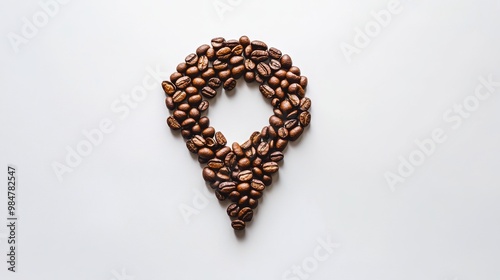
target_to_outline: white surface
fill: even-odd
[[[0,279],[116,279],[282,279],[287,270],[304,262],[310,269],[307,279],[380,280],[473,280],[496,280],[500,275],[500,179],[498,168],[500,161],[500,87],[457,129],[443,119],[443,113],[473,94],[481,76],[500,80],[499,1],[401,1],[403,9],[349,64],[340,48],[342,42],[352,44],[356,31],[373,19],[369,12],[385,9],[389,1],[229,1],[236,6],[219,17],[212,1],[69,1],[16,53],[8,40],[9,31],[20,34],[24,17],[30,18],[42,10],[37,1],[24,1],[3,1],[1,10],[0,123],[1,134],[0,157],[1,171],[11,162],[19,167],[19,230],[18,273],[8,272],[5,261],[0,266]],[[213,37],[237,38],[245,34],[288,52],[310,82],[307,93],[312,100],[312,123],[299,142],[288,147],[279,177],[265,196],[244,236],[236,237],[224,210],[205,186],[198,162],[190,156],[181,137],[170,132],[164,121],[168,114],[159,82],[128,115],[112,110],[112,104],[133,91],[149,73],[145,69],[159,67],[165,80],[185,56]],[[232,98],[221,93],[209,114],[215,128],[224,132],[230,141],[241,141],[266,124],[271,110],[255,90],[241,84]],[[414,140],[428,138],[434,129],[442,128],[448,139],[393,192],[383,176],[387,171],[397,172],[399,155],[407,158],[416,148]],[[68,147],[74,148],[85,139],[81,130],[97,129],[102,119],[109,119],[115,129],[60,182],[52,169],[53,162],[64,163]],[[314,267],[313,256],[321,238],[328,238],[341,245]],[[6,217],[6,174],[1,174],[0,217]],[[187,224],[178,210],[181,205],[201,207]],[[5,226],[0,227],[0,260],[6,258]],[[209,193],[207,205],[192,205],[197,192]],[[289,279],[301,279],[300,275],[288,274]]]

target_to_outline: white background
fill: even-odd
[[[18,166],[18,273],[7,272],[7,227],[0,226],[0,279],[91,279],[95,280],[216,279],[282,279],[291,267],[306,265],[308,279],[379,280],[491,280],[500,278],[500,176],[498,170],[500,159],[500,86],[458,125],[443,118],[443,114],[473,95],[481,77],[500,81],[499,1],[401,1],[402,12],[392,15],[391,21],[370,39],[370,44],[350,56],[350,64],[340,47],[343,42],[355,46],[356,27],[362,29],[374,19],[370,12],[387,9],[388,1],[235,1],[168,1],[70,1],[49,17],[47,22],[16,48],[10,41],[8,34],[21,36],[25,17],[33,23],[33,16],[44,12],[38,1],[1,1],[0,115],[1,219],[6,222],[7,163]],[[312,124],[297,142],[287,148],[283,165],[272,187],[265,193],[254,219],[243,235],[235,235],[225,211],[226,204],[219,204],[202,180],[200,164],[189,154],[181,137],[170,131],[164,122],[168,114],[159,81],[126,115],[113,109],[150,75],[146,69],[158,69],[165,80],[186,55],[215,36],[236,39],[243,35],[264,41],[290,55],[310,81],[307,94],[312,100]],[[208,113],[214,127],[224,133],[230,142],[242,142],[254,131],[264,127],[272,111],[256,89],[241,82],[234,95],[220,94]],[[447,139],[403,182],[391,189],[384,176],[388,172],[398,173],[399,157],[407,158],[417,147],[414,141],[431,137],[433,129],[442,129]],[[81,131],[97,129],[104,118],[110,120],[114,129],[75,168],[58,179],[52,165],[56,162],[66,164],[67,148],[74,149],[86,139]],[[329,239],[341,245],[323,261],[313,261],[319,239]],[[185,220],[178,207],[198,207],[197,213]],[[218,12],[214,4],[226,3],[232,9]],[[306,279],[304,275],[287,274],[288,279]]]

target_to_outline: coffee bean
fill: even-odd
[[[285,93],[281,87],[279,87],[275,89],[275,94],[276,98],[280,99],[278,100],[283,100],[285,97]]]
[[[172,115],[178,122],[181,122],[185,120],[188,116],[189,115],[185,112],[180,110],[175,110]]]
[[[235,153],[233,152],[229,152],[226,156],[224,160],[226,166],[233,168],[236,164],[237,157]]]
[[[176,88],[174,84],[172,82],[168,81],[164,81],[162,82],[162,86],[164,90],[164,91],[168,96],[172,96],[176,90]]]
[[[191,138],[192,134],[191,130],[187,129],[182,129],[181,131],[181,135],[184,139],[188,139]]]
[[[239,200],[241,197],[240,193],[236,191],[231,192],[228,196],[228,197],[231,201],[235,202],[239,201]]]
[[[208,68],[208,69],[204,71],[201,75],[201,76],[203,79],[207,79],[207,80],[215,76],[216,74],[215,70],[212,68]]]
[[[187,76],[183,76],[176,80],[175,84],[177,88],[182,89],[184,89],[188,87],[191,82],[191,78]]]
[[[251,58],[254,62],[262,62],[268,59],[268,52],[264,50],[255,50],[253,51],[252,52],[250,56]]]
[[[216,157],[220,159],[225,159],[225,158],[230,151],[231,153],[231,148],[227,146],[222,147],[224,148],[219,149],[216,153]]]
[[[241,36],[239,39],[239,43],[244,47],[248,46],[250,43],[251,42],[248,36]]]
[[[260,85],[259,87],[259,91],[261,92],[263,96],[269,99],[273,97],[275,95],[275,91],[268,85]]]
[[[296,126],[296,127],[290,130],[289,134],[290,140],[294,141],[299,138],[303,131],[303,128],[300,126]]]
[[[210,46],[206,44],[204,44],[200,46],[196,49],[196,53],[198,56],[202,56],[205,55],[208,49],[210,49]]]
[[[283,89],[288,91],[288,86],[289,88],[290,82],[287,80],[285,79],[281,81],[280,86]]]
[[[274,115],[280,118],[281,119],[285,118],[285,116],[281,110],[277,108],[273,109],[273,111]]]
[[[279,71],[277,70],[281,69],[281,64],[278,60],[274,59],[271,59],[269,63],[269,65],[272,71]]]
[[[252,52],[253,52],[253,49],[251,45],[249,45],[245,47],[244,50],[244,56],[248,58],[250,57]]]
[[[236,190],[236,186],[235,182],[223,182],[221,183],[220,183],[218,188],[221,193],[229,195],[232,192]]]
[[[302,99],[300,103],[300,108],[302,111],[306,111],[310,109],[311,105],[311,100],[307,97],[306,97]]]
[[[225,146],[227,143],[227,141],[224,135],[220,132],[216,132],[215,135],[215,139],[218,144],[222,146]]]
[[[288,114],[292,109],[293,111],[293,107],[289,100],[285,99],[287,100],[283,100],[280,104],[280,109],[283,113],[284,114]]]
[[[249,207],[245,207],[241,209],[238,214],[238,219],[242,220],[243,221],[248,222],[252,220],[253,216],[253,210]]]
[[[288,137],[289,133],[288,129],[287,129],[284,127],[280,127],[278,130],[278,136],[283,139],[286,139]]]
[[[251,45],[254,50],[267,50],[268,47],[266,43],[263,42],[258,40],[255,40],[251,42]]]
[[[192,136],[193,135],[198,135],[200,134],[202,130],[200,126],[198,125],[200,124],[195,124],[191,129]]]
[[[218,187],[219,186],[221,182],[219,180],[215,180],[217,181],[209,182],[209,186],[213,189],[217,191]]]
[[[208,161],[207,166],[208,167],[213,170],[218,170],[223,167],[224,167],[224,163],[221,159],[217,158],[215,158]]]
[[[230,69],[226,69],[226,70],[221,71],[218,73],[218,77],[223,81],[225,81],[230,78],[232,78],[231,75],[231,71]]]
[[[233,220],[231,224],[231,225],[234,230],[239,230],[237,231],[244,230],[246,225],[244,221],[240,220]]]
[[[279,167],[277,163],[272,161],[271,162],[267,162],[263,164],[263,171],[267,173],[268,174],[272,174],[278,171],[279,169]]]
[[[237,56],[241,56],[244,50],[243,46],[241,45],[237,45],[233,47],[231,51],[231,55]]]
[[[293,119],[297,119],[298,117],[299,112],[298,110],[294,110],[292,111],[289,113],[288,113],[286,117],[288,120]]]
[[[251,198],[256,199],[258,199],[262,197],[262,192],[260,192],[255,190],[251,190],[249,194]]]
[[[262,192],[265,188],[265,187],[264,183],[260,180],[257,179],[253,179],[250,184],[252,189],[257,191]]]
[[[245,195],[243,197],[242,195],[238,201],[238,205],[241,207],[249,205],[248,204],[249,198],[250,200],[249,196]]]
[[[263,77],[270,77],[270,76],[272,72],[270,67],[267,63],[261,62],[257,64],[257,72]]]
[[[214,49],[218,49],[224,47],[225,45],[225,39],[222,37],[216,37],[211,40],[211,44]]]
[[[199,77],[194,77],[196,78],[192,79],[192,85],[197,88],[202,88],[206,83],[204,79]]]
[[[212,65],[214,70],[220,71],[224,70],[228,68],[228,63],[222,61],[218,59],[214,61]]]
[[[224,195],[217,190],[216,189],[215,194],[216,198],[220,201],[223,201],[228,197]]]
[[[296,83],[292,83],[288,88],[288,92],[291,94],[295,94],[301,98],[303,98],[305,94],[305,92],[301,85],[300,85]]]
[[[301,126],[305,127],[309,125],[311,120],[311,116],[309,112],[305,111],[299,115],[299,121],[301,125]]]
[[[268,52],[270,57],[274,59],[280,59],[282,55],[282,53],[279,49],[272,47],[268,50]]]
[[[196,87],[192,86],[188,86],[184,91],[185,91],[188,97],[192,96],[198,93],[198,89]]]
[[[250,139],[246,140],[243,144],[240,145],[243,150],[245,150],[249,149],[252,145],[252,143]]]
[[[271,176],[269,175],[264,175],[262,179],[263,183],[267,186],[269,186],[272,184],[272,180],[273,181]]]
[[[199,106],[202,101],[202,96],[199,94],[195,94],[197,95],[190,96],[188,99],[188,104],[195,108]]]
[[[172,98],[173,98],[173,102],[175,103],[179,103],[185,100],[187,96],[185,91],[183,91],[179,90],[175,92]]]
[[[257,153],[261,156],[266,156],[268,154],[269,150],[269,144],[267,142],[264,142],[260,143],[260,144],[257,149]]]
[[[274,127],[279,127],[283,126],[283,121],[278,117],[273,115],[273,117],[272,115],[269,119],[270,126],[271,125]]]
[[[216,96],[217,92],[217,91],[212,88],[208,86],[204,86],[206,87],[203,87],[202,92],[201,90],[202,95],[206,97],[207,98],[212,98]]]
[[[244,65],[240,65],[236,66],[231,69],[231,73],[235,79],[239,79],[245,72],[245,70],[246,70]]]
[[[279,161],[283,160],[284,156],[282,152],[278,151],[271,153],[270,158],[271,161],[276,162],[281,162]]]
[[[287,71],[283,69],[281,69],[277,71],[273,74],[280,79],[285,79],[286,77],[286,75]]]
[[[235,203],[230,204],[227,208],[227,214],[231,217],[237,217],[238,213],[240,209],[238,205]]]
[[[289,130],[290,130],[296,126],[298,125],[298,120],[296,119],[290,119],[285,122],[284,127]]]
[[[205,181],[210,182],[211,182],[215,181],[216,177],[216,173],[214,171],[207,167],[206,166],[203,170],[202,174]]]
[[[244,170],[240,172],[239,171],[238,178],[241,182],[246,182],[251,181],[251,180],[253,177],[252,171],[250,170]]]
[[[289,70],[286,74],[286,78],[287,80],[290,84],[295,83],[301,82],[300,81],[300,76],[297,75],[290,71]]]
[[[256,66],[255,62],[250,59],[246,59],[244,63],[246,70],[251,71],[255,70]]]
[[[231,77],[229,78],[224,82],[223,87],[226,91],[230,91],[234,89],[236,85],[237,81],[233,78]]]
[[[253,147],[248,148],[250,149],[245,150],[245,156],[251,160],[253,160],[257,154],[256,149]]]
[[[214,61],[216,58],[215,52],[216,54],[215,48],[211,47],[206,51],[206,55],[209,60],[210,61]]]
[[[239,144],[240,143],[234,142],[232,145],[232,149],[235,155],[241,158],[242,157],[245,155],[243,150]]]
[[[251,187],[249,183],[245,182],[244,183],[240,183],[238,184],[236,189],[240,194],[244,194],[248,193],[251,189]]]
[[[275,76],[273,76],[269,78],[268,83],[269,86],[274,89],[278,88],[280,85],[280,81],[281,83],[280,79]]]
[[[230,179],[230,177],[231,173],[227,167],[222,167],[217,174],[217,177],[222,180],[225,181],[231,180]]]
[[[295,108],[300,106],[300,101],[301,101],[299,97],[297,95],[293,94],[288,94],[288,98],[293,107]]]
[[[206,144],[206,142],[204,138],[200,135],[198,135],[194,136],[191,140],[196,146],[200,147],[204,147]]]
[[[243,56],[236,55],[238,56],[234,56],[230,58],[229,63],[229,64],[233,65],[237,65],[244,64],[245,60]]]
[[[208,79],[208,86],[214,89],[218,89],[222,84],[222,82],[219,78],[215,77]]]
[[[191,109],[190,105],[186,103],[180,103],[182,104],[178,104],[177,109],[187,112]]]
[[[209,121],[208,117],[204,116],[203,118],[202,116],[198,122],[200,126],[204,129],[210,126],[210,119]]]
[[[196,55],[198,54],[192,53],[187,56],[186,55],[185,61],[187,65],[191,66],[196,65],[196,64],[198,60],[198,56]]]
[[[177,130],[181,128],[181,126],[178,121],[171,116],[170,115],[167,119],[167,123],[169,127],[173,130]]]
[[[224,47],[220,49],[216,52],[217,59],[223,61],[228,60],[231,55],[231,48],[228,47]]]
[[[263,173],[262,169],[258,167],[260,164],[258,165],[253,167],[252,170],[254,177],[255,178],[261,178],[263,174]],[[262,160],[259,161],[262,163]],[[255,160],[254,161],[255,163]]]
[[[208,57],[205,55],[203,55],[198,58],[197,66],[198,70],[202,72],[206,70],[208,68],[209,62]]]
[[[247,83],[251,83],[251,82],[255,81],[255,73],[253,72],[246,72],[244,75],[244,79]]]
[[[186,75],[192,78],[196,77],[198,75],[199,71],[198,67],[196,66],[193,66],[189,67],[186,71]]]
[[[241,158],[238,162],[238,166],[242,169],[248,168],[251,164],[251,162],[249,158],[243,157],[245,158]]]
[[[308,82],[308,78],[304,76],[301,76],[300,79],[299,83],[302,87],[303,88],[305,89],[307,86]]]
[[[187,140],[189,141],[186,141],[186,146],[188,150],[192,153],[197,153],[198,149],[199,148],[195,145],[194,144],[191,140]]]
[[[268,138],[270,139],[274,139],[278,137],[277,134],[277,132],[275,128],[271,125],[269,126],[268,127],[268,136],[269,134]],[[274,123],[277,120],[273,120]],[[282,119],[277,118],[280,120]],[[271,150],[271,145],[270,148]]]
[[[217,144],[213,138],[206,138],[206,146],[212,150],[215,150],[215,148],[217,145]]]
[[[170,80],[173,84],[174,83],[180,78],[184,75],[178,72],[175,72],[170,75]]]
[[[293,63],[291,58],[287,53],[280,58],[280,62],[282,66],[283,69],[289,69],[292,65]]]
[[[209,106],[209,102],[205,100],[203,100],[198,106],[198,110],[201,112],[203,112],[207,110]]]
[[[175,109],[175,103],[173,102],[173,98],[169,96],[168,95],[165,99],[165,104],[168,109],[171,110]]]
[[[284,139],[279,138],[276,140],[275,149],[279,151],[283,151],[287,146],[288,145],[288,141]],[[289,131],[289,136],[291,135],[291,131]]]
[[[211,149],[205,147],[198,150],[198,155],[203,158],[207,159],[211,159],[213,158],[215,154],[214,153]]]

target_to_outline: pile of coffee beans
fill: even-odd
[[[238,40],[226,40],[221,37],[212,39],[210,45],[204,44],[198,47],[195,52],[187,55],[184,61],[179,64],[169,80],[161,83],[166,95],[166,106],[172,113],[167,119],[168,126],[173,130],[179,130],[186,143],[187,150],[198,155],[198,161],[202,164],[206,164],[202,172],[203,177],[215,191],[215,196],[222,201],[229,199],[232,203],[227,207],[227,213],[232,219],[232,227],[236,230],[243,230],[248,222],[252,220],[254,212],[264,191],[272,182],[272,175],[279,170],[279,162],[283,160],[283,152],[289,142],[298,139],[310,122],[311,116],[309,112],[311,101],[304,93],[309,80],[301,74],[300,69],[293,65],[291,57],[259,40],[252,41],[245,35]],[[273,114],[269,119],[269,125],[251,134],[248,140],[241,144],[235,142],[229,145],[224,135],[211,126],[206,113],[209,107],[209,99],[216,97],[221,86],[225,91],[232,91],[241,77],[248,83],[255,82],[259,83],[259,90],[264,97],[270,100],[273,107]]]

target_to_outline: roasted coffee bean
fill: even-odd
[[[201,135],[198,135],[194,136],[191,140],[196,146],[200,147],[200,148],[205,146],[206,145],[206,141],[205,141],[204,137],[201,136]]]
[[[197,95],[190,96],[188,99],[188,104],[195,108],[199,106],[202,101],[202,96],[199,94],[195,94]]]
[[[237,65],[244,64],[245,60],[243,56],[236,55],[238,56],[234,56],[230,58],[229,63],[229,64],[233,65]]]
[[[181,131],[181,135],[184,139],[188,139],[191,138],[192,134],[191,130],[187,129],[182,129]]]
[[[299,121],[302,127],[305,127],[309,125],[311,120],[311,116],[309,112],[305,111],[299,115]]]
[[[214,148],[218,145],[217,144],[213,138],[206,138],[206,146],[211,149],[214,150],[216,149]]]
[[[239,43],[244,47],[248,46],[250,43],[251,42],[248,36],[241,36],[239,39]]]
[[[215,135],[215,139],[218,144],[222,146],[225,146],[227,143],[227,141],[224,135],[220,132],[216,132]]]
[[[189,67],[186,71],[186,75],[192,78],[196,77],[198,75],[199,71],[198,67],[196,66],[193,66]]]
[[[256,166],[255,165],[252,169],[252,172],[254,176],[254,178],[261,178],[263,174],[263,173],[262,169]]]
[[[238,166],[242,169],[244,169],[250,167],[251,163],[250,159],[249,159],[245,157],[243,158],[241,158],[238,162]]]
[[[256,66],[255,62],[254,62],[250,59],[246,59],[244,63],[246,70],[251,71],[255,70]]]
[[[231,48],[227,47],[224,47],[220,49],[216,52],[217,59],[221,60],[223,61],[228,60],[231,55]]]
[[[241,197],[240,193],[236,191],[232,191],[234,192],[231,192],[228,196],[229,199],[234,202],[237,202]]]
[[[216,157],[220,159],[225,159],[225,158],[230,151],[231,153],[231,148],[227,146],[222,147],[224,148],[219,149],[216,153]]]
[[[300,76],[297,75],[290,71],[289,70],[286,74],[286,78],[287,80],[290,84],[295,83],[301,82],[300,81]]]
[[[187,56],[186,55],[185,61],[187,65],[191,66],[196,65],[196,64],[198,60],[198,56],[196,55],[198,54],[192,53]]]
[[[248,201],[248,207],[253,208],[251,209],[255,209],[258,205],[258,200],[256,199],[250,198]]]
[[[231,55],[236,56],[241,56],[243,52],[244,49],[242,45],[237,45],[233,47],[231,51]]]
[[[299,111],[298,110],[295,110],[291,111],[291,112],[287,114],[286,119],[287,117],[287,120],[293,119],[297,119],[299,114]]]
[[[204,44],[200,46],[196,49],[196,53],[198,56],[202,56],[205,55],[208,49],[210,49],[210,46],[206,44]]]
[[[170,110],[171,110],[175,109],[175,105],[174,100],[171,96],[167,96],[165,99],[165,106]]]
[[[295,127],[298,123],[298,120],[296,119],[290,119],[285,122],[284,127],[289,130],[290,130]]]
[[[189,141],[186,141],[186,146],[188,150],[192,153],[197,153],[198,149],[199,148],[195,145],[194,144],[191,140],[187,140]]]
[[[172,82],[168,81],[164,81],[162,82],[162,86],[164,90],[164,91],[168,96],[172,96],[175,93],[176,89],[175,85]]]
[[[246,225],[244,221],[240,220],[236,219],[238,220],[233,220],[231,224],[231,225],[234,230],[239,230],[237,231],[244,230]]]
[[[209,107],[209,102],[205,100],[204,100],[198,105],[198,109],[201,113],[202,112],[206,111]]]
[[[201,76],[203,79],[207,79],[207,80],[215,76],[216,74],[215,70],[212,68],[208,68],[208,69],[204,71],[201,75]]]
[[[192,96],[198,93],[198,89],[197,88],[192,86],[188,86],[184,91],[185,91],[188,97]]]
[[[202,174],[205,181],[210,182],[211,182],[215,181],[216,177],[216,173],[214,171],[207,167],[206,166],[203,170]]]
[[[214,61],[216,58],[215,52],[216,52],[214,48],[212,47],[211,47],[206,51],[206,55],[209,60],[210,61]]]
[[[291,94],[295,94],[301,98],[303,98],[305,94],[305,92],[301,85],[296,83],[292,83],[288,88],[288,92]]]
[[[228,63],[222,61],[218,59],[214,61],[212,66],[214,67],[212,68],[218,71],[221,71],[227,69],[228,67]]]
[[[208,57],[205,55],[203,55],[198,58],[197,66],[198,70],[202,72],[206,70],[208,68],[209,62]]]
[[[281,67],[281,65],[279,61],[275,59],[271,59],[269,63],[270,70],[271,69],[274,73],[274,71],[278,71]]]
[[[262,192],[254,190],[250,190],[250,194],[249,192],[251,198],[256,199],[258,199],[262,197]]]
[[[306,97],[302,99],[300,103],[300,108],[302,111],[306,111],[310,109],[311,105],[311,100],[307,97]]]
[[[242,195],[238,201],[238,205],[240,205],[240,207],[245,206],[247,206],[248,205],[249,197],[248,195],[243,195],[245,196]]]
[[[250,139],[246,140],[243,144],[240,145],[243,150],[245,150],[249,149],[252,145],[252,143]]]
[[[273,110],[274,115],[280,118],[281,119],[283,119],[285,117],[283,113],[280,109],[276,108],[274,109]]]
[[[290,130],[289,134],[290,140],[294,141],[299,138],[303,131],[303,128],[300,126],[296,126],[296,127]]]
[[[283,69],[281,69],[277,71],[273,74],[280,79],[285,79],[286,77],[286,75],[287,71]]]
[[[263,42],[258,40],[255,40],[251,42],[251,45],[254,50],[267,50],[268,47],[266,43]]]
[[[185,120],[188,116],[189,115],[185,112],[180,110],[175,110],[172,115],[178,122],[181,122]]]
[[[248,148],[250,149],[245,150],[245,156],[251,160],[253,160],[257,154],[256,151],[257,150],[253,147]]]
[[[284,139],[278,138],[276,141],[275,147],[274,148],[279,151],[283,151],[287,146],[288,145],[288,141]],[[289,137],[291,133],[291,131],[290,130],[289,133]]]
[[[175,92],[172,98],[173,98],[173,102],[175,103],[179,103],[185,100],[187,96],[187,95],[185,91],[184,91],[179,90]]]
[[[281,82],[276,76],[271,76],[273,77],[270,77],[268,81],[268,85],[273,89],[275,89],[279,87]]]
[[[289,133],[288,129],[287,129],[284,127],[280,127],[278,130],[278,136],[283,139],[286,139],[288,137]]]
[[[241,158],[242,157],[245,155],[243,150],[239,144],[240,143],[234,142],[232,145],[232,149],[235,155]]]
[[[273,126],[274,125],[270,125],[269,127],[268,125],[268,136],[269,134],[268,138],[270,139],[274,139],[278,137],[277,135],[277,131],[276,130]],[[270,144],[270,149],[272,149],[271,145]],[[277,118],[280,120],[282,119]],[[277,120],[272,120],[275,121]]]
[[[267,142],[264,142],[260,143],[260,144],[257,149],[257,153],[261,156],[266,156],[268,154],[269,150],[269,144]]]
[[[293,107],[295,108],[300,106],[300,99],[297,95],[293,94],[288,94],[288,98]]]
[[[249,45],[245,47],[244,50],[244,55],[247,59],[248,58],[250,57],[252,52],[253,52],[253,49],[251,45]]]
[[[307,87],[308,81],[307,77],[303,76],[301,76],[300,79],[299,83],[302,87],[303,88],[305,89]]]
[[[240,41],[233,39],[228,40],[226,42],[226,46],[232,48],[233,48],[240,43],[238,42]]]
[[[281,81],[280,86],[282,89],[288,91],[288,86],[289,88],[290,82],[287,80],[285,79]]]
[[[288,71],[293,73],[299,76],[301,75],[301,73],[300,68],[296,66],[291,66],[293,67],[290,67]]]
[[[238,177],[239,181],[244,182],[248,182],[252,180],[253,176],[253,174],[251,170],[244,170],[240,172],[239,171]]]
[[[236,164],[237,157],[235,153],[233,152],[229,152],[224,159],[225,165],[231,168],[233,168]]]
[[[175,72],[170,75],[170,80],[173,84],[174,83],[180,78],[184,75],[178,72]]]
[[[240,194],[244,194],[248,193],[251,189],[251,185],[249,183],[243,182],[245,183],[240,183],[238,184],[236,189]]]
[[[283,124],[282,118],[281,120],[279,117],[273,115],[273,117],[272,115],[269,119],[270,126],[271,124],[274,127],[279,127],[283,126],[284,122]]]
[[[212,88],[208,86],[204,86],[206,87],[203,87],[201,92],[203,96],[205,96],[207,98],[212,98],[216,96],[217,92],[217,91]]]
[[[261,180],[255,179],[253,179],[250,185],[252,186],[250,187],[254,190],[261,192],[265,189],[265,185],[264,184]]]
[[[192,79],[192,85],[197,88],[202,88],[206,83],[204,79],[199,77],[195,77],[197,78]]]
[[[259,87],[259,91],[261,92],[263,96],[269,99],[273,97],[275,95],[275,91],[268,85],[260,85]]]
[[[280,62],[282,66],[282,68],[287,70],[287,69],[291,68],[293,63],[291,58],[287,53],[280,58]]]
[[[230,78],[231,78],[231,71],[230,69],[226,69],[226,70],[221,71],[218,73],[218,77],[223,81],[225,81]]]
[[[209,138],[214,137],[215,133],[215,129],[214,128],[210,126],[210,127],[205,128],[202,132],[202,136],[206,137],[204,138]]]
[[[213,151],[210,149],[205,147],[198,150],[198,155],[203,158],[208,159],[208,160],[213,158],[215,155]]]
[[[220,184],[221,182],[218,180],[214,181],[209,183],[209,184],[212,189],[216,190]]]
[[[211,40],[211,44],[214,49],[218,49],[224,47],[225,45],[225,39],[222,37],[216,37]]]
[[[279,99],[279,100],[283,100],[285,97],[286,96],[284,91],[281,87],[277,87],[275,90],[275,97]]]
[[[252,220],[253,216],[253,210],[249,207],[245,207],[241,209],[238,214],[238,219],[242,220],[243,221],[248,222]]]
[[[272,47],[268,50],[268,52],[270,57],[274,59],[280,59],[282,55],[282,53],[279,49]]]
[[[255,81],[255,73],[253,72],[246,72],[244,75],[244,79],[247,83],[251,83],[251,82]]]
[[[279,167],[277,163],[273,161],[269,162],[267,162],[263,164],[263,171],[268,174],[272,174],[278,171],[279,169]]]
[[[269,175],[264,175],[262,179],[262,181],[266,186],[270,186],[272,184],[272,180],[273,181],[271,176]]]
[[[202,130],[200,126],[197,124],[195,124],[191,129],[192,135],[198,135],[200,134]]]
[[[231,73],[235,79],[239,79],[245,72],[246,70],[244,65],[239,65],[237,66],[236,66],[231,69]]]
[[[227,214],[231,217],[235,217],[237,216],[240,209],[238,205],[235,203],[230,204],[227,208]]]
[[[229,78],[224,82],[223,86],[224,90],[229,91],[233,90],[236,86],[237,82],[234,78],[231,77]]]
[[[208,117],[204,116],[203,118],[202,116],[198,122],[200,126],[204,129],[210,126],[210,119],[209,121]]]
[[[214,89],[218,89],[222,84],[222,82],[219,78],[215,77],[208,79],[208,86]]]
[[[257,72],[263,77],[270,77],[272,72],[270,67],[267,63],[261,62],[259,64],[258,62],[256,69],[257,67]]]
[[[167,123],[169,127],[173,130],[178,130],[182,127],[181,126],[177,120],[171,116],[170,115],[167,119]]]
[[[281,162],[279,161],[283,160],[284,156],[282,152],[278,151],[271,153],[269,159],[274,162]]]
[[[207,166],[208,167],[213,170],[215,171],[220,169],[220,168],[224,167],[224,163],[221,159],[217,158],[215,158],[208,161]]]
[[[176,80],[175,84],[177,88],[181,89],[185,89],[186,88],[190,85],[191,81],[191,78],[187,76],[183,76]]]
[[[286,99],[281,102],[279,107],[283,114],[287,114],[294,109],[292,105],[288,99]]]
[[[220,183],[218,188],[221,193],[229,195],[232,192],[236,190],[236,186],[235,182],[223,182],[221,183]]]
[[[264,50],[253,50],[250,56],[253,61],[258,62],[262,62],[268,59],[268,52]]]
[[[230,177],[231,173],[227,167],[223,167],[218,171],[217,176],[218,178],[224,181],[226,181],[230,180]]]

